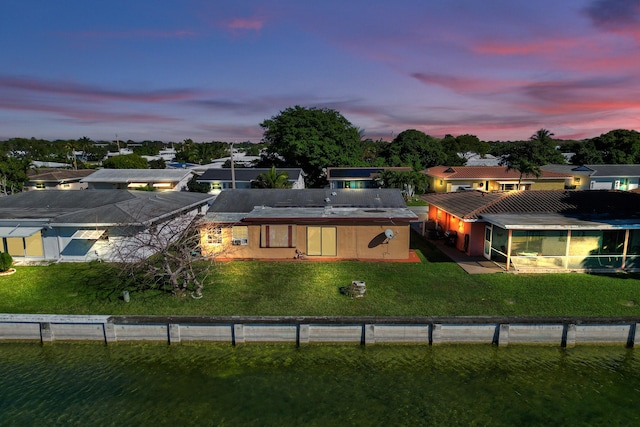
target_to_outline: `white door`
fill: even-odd
[[[491,225],[486,225],[485,228],[484,249],[484,256],[488,259],[490,259],[491,255],[491,239],[492,229]]]

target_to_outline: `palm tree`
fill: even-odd
[[[542,143],[551,142],[552,138],[551,137],[555,134],[544,128],[541,128],[533,134],[530,138],[531,141],[537,141]]]
[[[256,187],[261,188],[290,188],[289,177],[287,172],[283,171],[277,172],[275,166],[272,166],[270,170],[266,172],[259,174],[254,183]]]
[[[534,144],[525,142],[521,142],[513,145],[509,153],[502,157],[500,164],[506,166],[507,171],[512,170],[519,172],[519,176],[517,188],[519,190],[523,176],[531,176],[540,177],[542,174],[541,165],[543,165],[544,161],[540,159],[538,147]]]

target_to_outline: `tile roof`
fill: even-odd
[[[423,196],[424,200],[458,217],[466,219],[477,219],[479,215],[486,214],[521,213],[558,213],[566,215],[589,216],[598,216],[610,218],[634,218],[640,216],[640,193],[604,190],[573,191],[553,190],[524,191],[497,193],[484,193],[473,191],[450,193],[430,194]]]
[[[509,170],[504,166],[435,166],[423,171],[427,175],[450,180],[473,179],[505,179],[516,180],[520,178],[520,172],[513,170]],[[532,175],[524,175],[523,178],[530,179],[562,179],[571,177],[571,174],[545,170],[542,170],[542,175],[537,178]]]

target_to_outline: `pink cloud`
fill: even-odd
[[[554,39],[550,40],[544,40],[529,42],[524,42],[516,40],[512,41],[495,41],[481,42],[472,48],[474,52],[482,54],[503,55],[521,55],[544,54],[571,49],[581,43],[577,40],[573,39]]]
[[[474,92],[478,93],[495,92],[501,92],[513,89],[521,85],[526,84],[526,82],[520,82],[505,80],[500,80],[476,78],[462,77],[433,73],[414,73],[410,76],[427,85],[437,85],[451,90],[458,93],[463,93]]]
[[[226,23],[226,27],[231,30],[257,31],[261,30],[264,25],[264,19],[254,18],[236,18]]]

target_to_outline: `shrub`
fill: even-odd
[[[11,266],[13,262],[12,256],[8,253],[0,252],[0,272],[3,272],[8,271]]]

